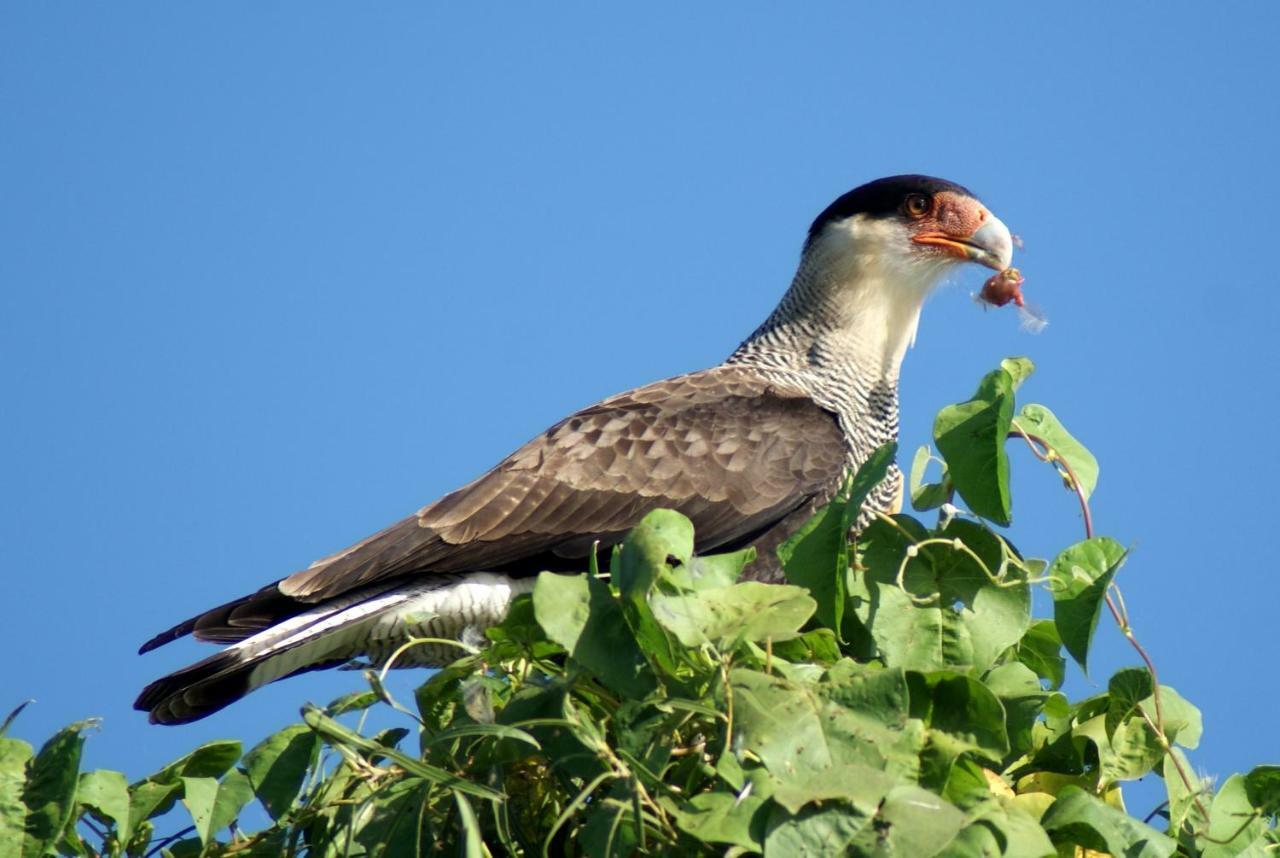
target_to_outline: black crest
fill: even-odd
[[[900,214],[906,197],[911,194],[933,195],[943,191],[949,191],[974,196],[966,188],[946,180],[928,176],[911,174],[882,178],[860,186],[840,196],[818,215],[810,227],[805,244],[806,248],[818,236],[828,223],[839,221],[858,214],[863,214],[873,217],[888,217]]]

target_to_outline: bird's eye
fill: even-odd
[[[925,195],[919,194],[910,194],[905,198],[904,206],[906,213],[910,216],[916,218],[923,217],[930,209],[930,201]]]

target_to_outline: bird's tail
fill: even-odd
[[[469,626],[479,630],[501,621],[513,596],[531,589],[532,581],[512,580],[504,576],[480,573],[378,588],[368,588],[331,599],[242,640],[205,659],[154,681],[141,692],[133,707],[149,713],[151,723],[172,725],[203,719],[265,684],[304,672],[338,666],[365,655],[375,664],[383,661],[402,644],[414,637],[458,639]],[[439,645],[416,647],[396,662],[397,666],[439,665],[462,655],[462,650]]]

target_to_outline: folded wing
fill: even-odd
[[[838,484],[848,454],[836,418],[795,387],[762,378],[757,369],[725,365],[634,389],[577,412],[533,439],[481,477],[367,539],[241,599],[203,613],[155,637],[143,652],[190,633],[203,640],[237,642],[333,598],[409,578],[482,571],[520,577],[548,569],[582,569],[594,543],[614,544],[650,510],[673,507],[694,521],[698,551],[748,544],[797,511],[826,499]]]

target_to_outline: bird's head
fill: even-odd
[[[902,175],[875,180],[840,196],[817,217],[810,228],[795,279],[778,309],[738,351],[749,356],[758,347],[754,341],[785,336],[815,341],[805,352],[809,361],[847,361],[852,354],[865,369],[895,381],[905,351],[914,340],[923,301],[931,289],[962,262],[975,262],[1000,271],[1010,267],[1014,241],[1007,227],[968,190],[949,181],[918,175]]]
[[[878,179],[840,196],[813,221],[805,244],[804,257],[828,270],[856,272],[865,276],[881,274],[896,288],[927,291],[957,263],[972,261],[1000,271],[1010,266],[1014,241],[1007,227],[968,190],[949,181],[921,175],[903,175]]]

